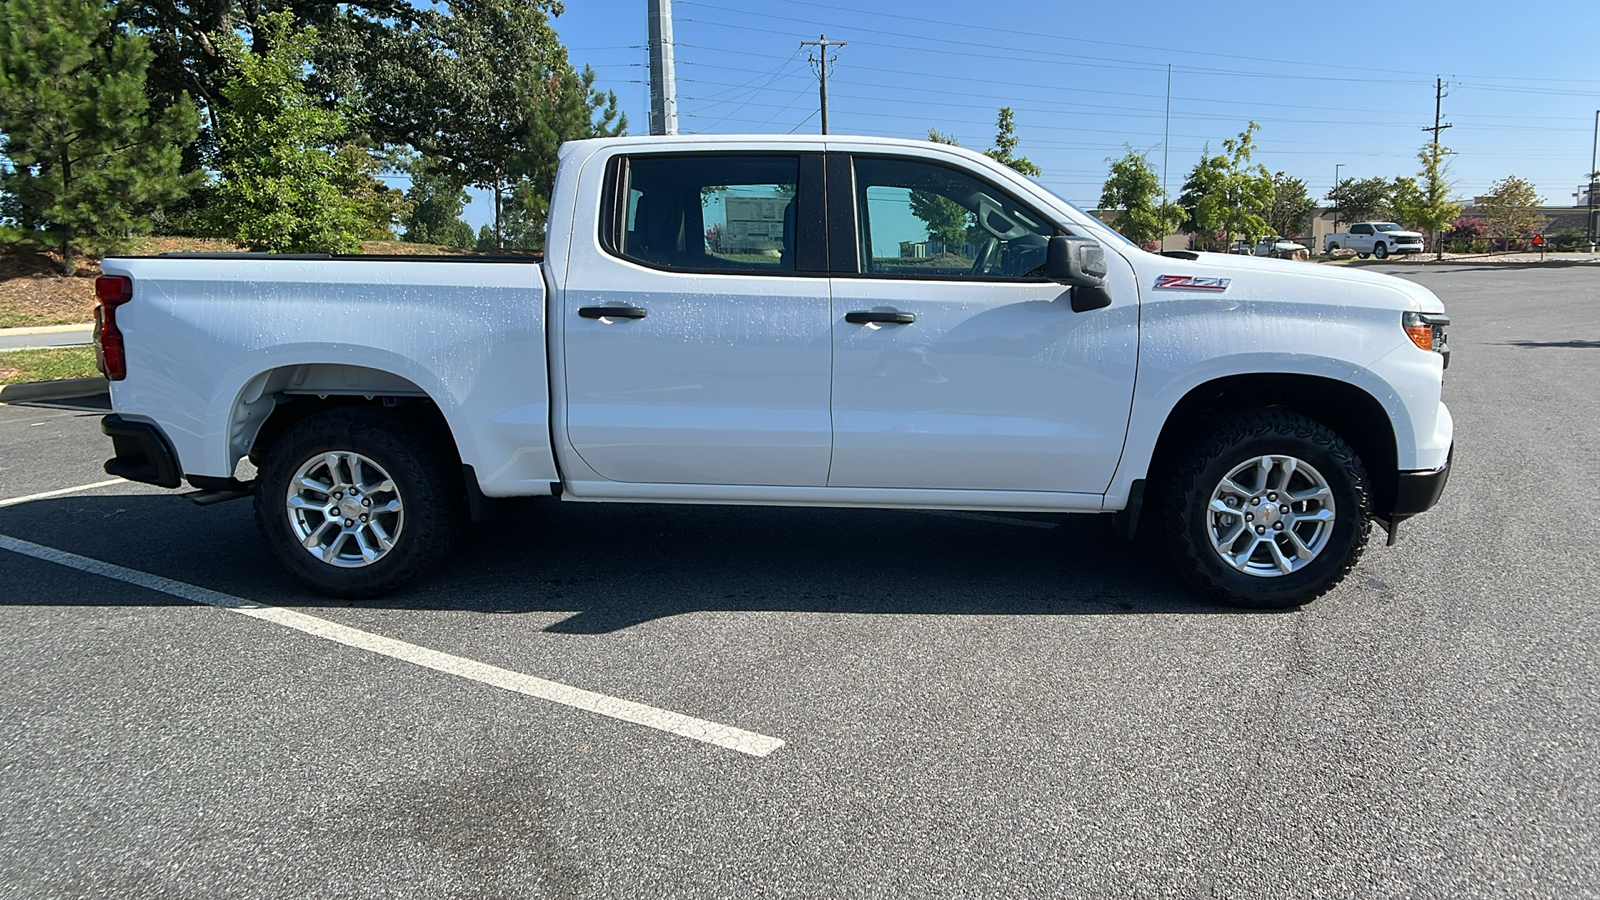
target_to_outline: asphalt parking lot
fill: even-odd
[[[1375,544],[1344,586],[1298,613],[1238,613],[1198,604],[1140,547],[1120,542],[1098,518],[530,503],[469,534],[445,572],[405,594],[367,605],[310,598],[266,557],[245,502],[197,508],[172,493],[106,480],[97,416],[61,409],[0,405],[0,898],[645,897],[1600,897],[1600,496],[1600,268],[1394,267],[1442,296],[1454,321],[1446,395],[1458,425],[1454,474],[1439,508],[1404,525],[1398,546]]]

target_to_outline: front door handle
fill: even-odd
[[[634,306],[622,305],[620,306],[588,306],[579,308],[578,313],[580,317],[591,319],[612,318],[641,319],[649,315],[646,309]]]
[[[860,324],[875,323],[905,325],[912,324],[917,317],[914,313],[886,310],[875,310],[871,311],[853,311],[845,314],[845,322],[853,324]]]

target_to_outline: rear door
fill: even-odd
[[[1075,313],[1071,290],[1041,276],[1049,238],[1059,230],[1047,215],[966,171],[927,158],[830,154],[828,179],[835,272],[832,303],[834,448],[830,486],[1104,493],[1121,453],[1131,404],[1137,351],[1137,287],[1127,262],[1108,249],[1110,307]],[[841,253],[840,225],[857,249],[847,257]]]
[[[597,251],[574,267],[563,299],[567,439],[583,462],[604,480],[635,483],[825,486],[831,448],[829,290],[825,259],[821,153],[697,152],[647,153],[611,158]]]

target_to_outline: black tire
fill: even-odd
[[[1374,245],[1373,256],[1377,259],[1382,260],[1388,258],[1389,254],[1386,243],[1380,242]]]
[[[1183,572],[1212,600],[1229,605],[1260,609],[1289,609],[1303,605],[1332,589],[1348,575],[1366,546],[1371,526],[1370,481],[1361,460],[1343,439],[1326,427],[1288,410],[1270,409],[1250,412],[1225,419],[1185,457],[1175,465],[1163,488],[1162,532],[1165,545],[1178,556]],[[1332,496],[1334,518],[1325,544],[1297,570],[1265,577],[1249,574],[1225,562],[1212,544],[1210,527],[1228,520],[1209,511],[1209,504],[1225,477],[1249,461],[1266,456],[1290,456],[1322,475]]]
[[[1335,251],[1340,249],[1340,245],[1336,242],[1328,245],[1325,252],[1330,252]]]
[[[463,520],[464,491],[452,448],[402,412],[364,407],[347,407],[314,414],[294,425],[277,438],[266,453],[253,488],[256,524],[272,553],[297,578],[320,593],[347,599],[377,598],[426,575],[451,550]],[[287,507],[291,482],[304,466],[313,465],[329,451],[360,454],[393,484],[392,492],[368,492],[385,500],[380,506],[398,501],[401,512],[390,515],[393,543],[373,561],[343,567],[324,560],[303,545],[295,530],[304,526]],[[327,542],[348,556],[362,548],[362,534],[345,539],[335,534]],[[336,531],[340,523],[336,514],[326,524]],[[364,537],[369,547],[374,540],[369,530]],[[382,513],[374,509],[374,525]]]
[[[1357,256],[1361,259],[1367,259],[1372,254],[1366,253],[1358,253]]]

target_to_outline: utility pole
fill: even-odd
[[[1439,141],[1439,132],[1454,126],[1450,124],[1441,124],[1442,98],[1442,78],[1436,78],[1436,108],[1434,126],[1430,127],[1425,127],[1420,130],[1433,133],[1432,145],[1437,153]]]
[[[814,46],[818,48],[817,54],[807,60],[819,66],[819,84],[821,131],[824,135],[828,134],[827,66],[832,61],[837,61],[837,55],[830,60],[828,54],[828,48],[846,46],[849,42],[837,41],[830,41],[822,34],[817,41],[801,41],[801,47]]]
[[[1597,162],[1600,162],[1600,110],[1597,110],[1594,137],[1594,142],[1592,146],[1591,167],[1588,179],[1587,200],[1589,244],[1589,253],[1595,253],[1597,238],[1597,227],[1595,210],[1596,204],[1596,189],[1600,184],[1600,169],[1597,169]]]
[[[1442,105],[1442,78],[1436,78],[1436,104],[1434,125],[1430,128],[1426,127],[1420,130],[1432,133],[1432,159],[1435,166],[1439,166],[1439,133],[1453,125],[1441,123]],[[1436,232],[1432,235],[1435,245],[1437,259],[1442,259],[1442,242],[1440,234]]]
[[[1341,196],[1338,192],[1339,184],[1339,174],[1343,164],[1336,164],[1336,172],[1334,185],[1334,189],[1331,193],[1335,199],[1334,214],[1332,232],[1337,233],[1339,221],[1339,197]]]
[[[1170,137],[1171,73],[1173,68],[1169,62],[1167,69],[1166,104],[1163,149],[1162,186],[1163,194],[1163,202],[1168,202],[1168,183],[1167,178]]]
[[[650,76],[650,135],[673,135],[678,133],[671,10],[671,0],[648,0],[648,44]]]

